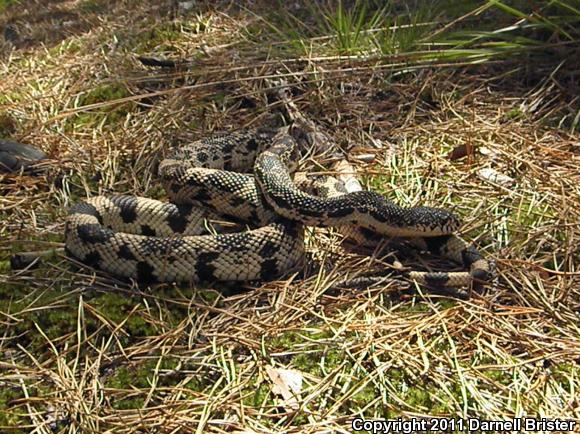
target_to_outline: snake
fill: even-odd
[[[339,180],[330,176],[315,189],[302,186],[295,175],[299,159],[296,129],[291,126],[276,129],[258,128],[211,135],[172,150],[159,164],[157,173],[170,201],[165,202],[143,197],[123,195],[94,196],[74,204],[69,210],[65,224],[65,249],[67,254],[90,266],[118,276],[146,283],[168,282],[271,281],[303,267],[305,253],[304,226],[337,227],[361,242],[393,237],[410,239],[415,246],[450,259],[462,265],[465,271],[442,272],[410,271],[408,277],[419,284],[441,286],[483,285],[490,279],[490,265],[476,249],[454,234],[460,226],[460,220],[450,211],[425,206],[401,207],[375,191],[347,192]]]

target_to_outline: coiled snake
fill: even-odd
[[[458,219],[447,211],[426,207],[402,208],[370,190],[344,194],[337,183],[336,191],[317,196],[301,190],[295,185],[291,175],[297,163],[297,147],[289,128],[276,131],[261,129],[208,137],[175,151],[160,163],[158,173],[172,203],[131,196],[98,196],[76,204],[70,210],[66,221],[65,244],[68,253],[86,263],[116,275],[144,282],[272,280],[300,267],[304,254],[303,225],[348,227],[355,228],[358,238],[397,237],[410,237],[421,247],[459,262],[470,271],[458,272],[410,272],[409,277],[419,283],[443,286],[464,286],[476,282],[483,283],[489,278],[489,265],[478,252],[453,234],[459,225]],[[206,219],[217,215],[229,217],[251,229],[237,232],[199,235],[208,226]]]

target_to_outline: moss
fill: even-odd
[[[484,375],[491,380],[507,386],[512,383],[513,379],[511,373],[507,371],[498,369],[487,369],[483,371]]]
[[[404,379],[403,371],[399,369],[395,368],[391,368],[390,370],[389,368],[388,374],[390,381],[395,384],[397,383],[401,383]]]
[[[86,302],[106,316],[107,320],[117,324],[124,322],[123,330],[127,335],[119,338],[122,344],[128,344],[132,341],[139,338],[157,334],[157,329],[155,325],[145,320],[139,309],[135,310],[135,305],[140,304],[140,300],[135,297],[128,297],[123,294],[112,292],[101,293],[87,299]],[[98,327],[97,319],[87,315],[88,326]]]
[[[244,405],[255,408],[259,408],[264,405],[269,406],[273,406],[274,402],[273,397],[271,393],[271,388],[269,384],[263,383],[254,387],[248,387],[249,393],[244,396],[243,401]]]
[[[202,378],[198,376],[192,378],[190,378],[186,384],[185,383],[184,387],[192,391],[197,392],[202,392],[207,389],[208,385],[206,382],[204,382]]]
[[[292,420],[292,425],[297,427],[303,425],[308,424],[309,422],[308,415],[303,413],[297,413]]]
[[[26,290],[21,287],[2,283],[0,287],[0,310],[19,319],[6,325],[4,334],[10,347],[12,337],[18,336],[18,343],[36,354],[45,354],[47,350],[46,339],[42,334],[37,332],[37,328],[41,330],[60,352],[66,345],[77,344],[79,294],[68,295],[70,287],[63,285],[56,285],[49,291],[44,292],[35,298],[32,305]],[[140,309],[134,310],[135,306],[141,303],[141,299],[128,297],[121,293],[109,292],[103,293],[87,292],[82,295],[84,302],[100,313],[96,315],[92,314],[92,309],[85,309],[82,325],[84,334],[88,336],[95,334],[92,340],[109,337],[110,328],[104,327],[100,315],[115,324],[123,323],[122,333],[118,334],[118,342],[122,345],[130,345],[141,339],[158,333],[158,327],[154,322],[150,322]],[[50,271],[42,267],[37,273],[45,278]],[[83,346],[81,351],[92,351],[90,346]]]
[[[347,409],[361,409],[365,407],[378,397],[376,388],[369,384],[368,384],[360,390],[355,393],[351,397],[348,401]]]
[[[148,189],[144,194],[144,196],[152,199],[156,199],[159,200],[165,197],[166,197],[166,193],[163,187],[159,185],[158,186],[154,186]]]
[[[441,299],[437,301],[441,309],[445,310],[453,308],[457,305],[457,301],[453,299]],[[425,311],[429,310],[428,306],[425,304],[422,305],[426,308]]]
[[[573,394],[574,385],[571,379],[578,377],[578,367],[570,363],[561,363],[556,365],[551,368],[551,378],[562,388],[568,391],[568,393]]]
[[[61,243],[63,240],[63,233],[47,233],[40,235],[22,232],[16,240],[12,239],[10,245],[0,253],[0,262],[7,261],[6,268],[0,264],[0,271],[4,270],[8,274],[11,270],[10,260],[13,255],[25,252],[36,250],[35,242],[44,243]],[[54,251],[50,254],[43,255],[40,261],[38,262],[39,266],[33,268],[30,272],[36,277],[41,278],[46,277],[47,273],[49,274],[50,267],[61,260],[58,254]],[[43,210],[51,221],[58,220],[60,216],[56,213],[52,214],[52,210],[50,207]],[[0,213],[0,218],[3,216]]]
[[[327,374],[332,371],[336,369],[344,362],[345,358],[345,353],[342,349],[328,348],[323,353],[322,357],[320,361],[321,368],[325,370]],[[348,363],[347,366],[351,366]]]
[[[93,170],[89,169],[83,173],[73,172],[68,178],[66,182],[66,187],[65,191],[67,191],[69,195],[69,199],[70,203],[75,203],[86,198],[85,187],[86,185],[91,191],[96,192],[99,188],[100,175],[92,176]]]
[[[299,343],[304,342],[304,338],[298,332],[294,331],[287,331],[278,335],[268,338],[268,346],[272,352],[275,352],[282,349],[287,350],[292,349],[295,345]]]
[[[80,105],[87,105],[110,101],[114,101],[129,96],[130,94],[126,87],[119,83],[113,83],[109,84],[102,84],[92,89],[80,98]]]
[[[149,379],[154,368],[155,364],[151,362],[147,362],[140,366],[124,366],[116,369],[113,375],[107,378],[104,384],[105,388],[117,389],[138,388],[145,388],[149,387]]]
[[[138,408],[143,405],[143,399],[141,395],[135,395],[136,392],[131,392],[131,396],[121,396],[126,390],[135,389],[148,390],[153,382],[156,370],[161,374],[165,371],[173,371],[179,364],[179,359],[170,357],[163,357],[160,363],[158,357],[137,363],[124,366],[117,368],[112,375],[109,375],[104,382],[104,387],[109,390],[109,394],[116,397],[112,402],[114,408],[119,409],[133,409]],[[179,384],[180,386],[196,392],[203,392],[215,383],[210,379],[206,379],[203,375],[192,378],[186,383],[182,385],[184,375],[177,373],[175,375],[159,375],[156,380],[158,387],[165,388],[170,388],[175,387]]]
[[[128,396],[130,397],[116,397],[111,403],[111,407],[117,410],[125,410],[138,409],[143,407],[145,401],[143,397]]]
[[[0,390],[0,409],[4,409],[0,413],[0,427],[15,427],[23,423],[23,417],[19,414],[23,413],[17,409],[13,409],[13,402],[24,398],[24,395],[20,387],[9,387],[4,384]]]
[[[504,114],[504,119],[510,121],[519,120],[525,117],[525,115],[520,108],[512,108]]]
[[[206,98],[204,98],[204,101],[214,103],[219,109],[223,109],[227,107],[228,105],[228,101],[232,100],[230,99],[226,93],[222,92],[218,92]]]
[[[5,336],[9,343],[11,337],[18,336],[18,343],[25,347],[31,346],[30,350],[39,350],[42,354],[46,349],[46,341],[36,330],[36,324],[52,339],[60,338],[69,331],[69,324],[76,324],[76,310],[72,303],[56,301],[61,294],[57,287],[50,291],[46,291],[36,296],[32,305],[29,296],[30,290],[19,285],[6,283],[0,285],[0,310],[19,319],[5,325]],[[34,270],[46,278],[49,271],[43,267],[42,271]],[[71,314],[67,314],[69,308],[73,309]],[[45,307],[40,309],[37,307]]]
[[[338,367],[345,360],[344,352],[341,350],[331,349],[323,352],[323,354],[318,353],[314,354],[310,353],[304,354],[298,354],[292,357],[291,363],[293,367],[303,372],[312,374],[313,375],[321,377],[327,375]],[[345,370],[351,365],[346,365]]]
[[[402,313],[421,313],[430,311],[428,304],[420,302],[417,302],[413,303],[406,303],[400,304],[397,308],[397,312]]]
[[[168,284],[155,287],[155,293],[161,296],[163,300],[161,303],[164,313],[164,320],[168,326],[172,327],[176,326],[188,317],[196,315],[197,309],[191,310],[190,301],[194,300],[196,304],[220,307],[222,306],[222,292],[209,288],[204,288],[199,286],[187,285],[176,285]],[[175,303],[170,302],[169,300],[175,301]],[[149,290],[144,288],[148,292]]]
[[[46,334],[48,338],[52,341],[74,334],[76,330],[78,314],[74,306],[67,306],[63,308],[51,308],[42,314],[34,315],[34,319],[33,322],[37,324],[40,329]],[[39,345],[44,344],[44,338],[41,337],[35,334],[40,339],[34,339],[39,341]]]
[[[389,384],[373,383],[367,384],[353,395],[344,405],[344,409],[350,411],[354,409],[363,409],[379,396],[383,396],[388,405],[372,406],[369,411],[381,411],[381,417],[388,418],[397,417],[396,409],[400,407],[399,399],[404,401],[407,407],[428,409],[428,414],[448,414],[452,407],[449,398],[439,385],[434,383],[428,379],[418,382],[416,378],[410,376],[400,369],[393,368],[384,374]],[[458,402],[462,401],[461,390],[452,387],[452,392]],[[389,397],[391,389],[397,395],[398,399]]]
[[[404,399],[406,403],[410,406],[414,408],[422,407],[429,408],[433,408],[433,402],[431,399],[431,393],[427,390],[423,389],[419,387],[414,387],[408,389],[404,395]]]
[[[431,399],[432,404],[429,410],[429,414],[436,415],[448,414],[452,411],[452,407],[449,402],[449,397],[440,389],[434,388],[430,388],[429,391]]]
[[[153,52],[160,52],[164,53],[179,52],[172,43],[183,38],[181,25],[172,23],[164,25],[157,22],[152,22],[150,26],[147,26],[148,29],[130,37],[120,37],[119,40],[125,40],[124,45],[133,52],[140,54],[145,54]]]
[[[27,396],[22,390],[22,385],[7,386],[5,383],[0,390],[0,431],[12,433],[31,432],[22,430],[19,428],[29,425],[30,421],[25,408],[27,402],[31,403],[33,409],[43,412],[47,410],[46,398],[53,395],[53,389],[39,384],[46,384],[35,382],[31,384],[27,382],[26,386]]]
[[[137,107],[135,103],[130,101],[117,104],[108,104],[100,108],[94,108],[88,111],[77,113],[68,118],[65,128],[69,131],[77,129],[82,129],[93,128],[101,125],[110,128],[125,120],[128,114],[134,111]],[[78,103],[79,107],[89,106],[94,104],[109,103],[113,103],[131,95],[128,89],[120,83],[100,84],[80,97]]]
[[[197,292],[196,291],[196,295],[207,304],[209,305],[213,305],[223,296],[219,292],[211,290],[201,290]]]

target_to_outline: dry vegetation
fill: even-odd
[[[579,336],[580,151],[576,129],[578,108],[573,65],[559,61],[538,65],[492,60],[467,67],[462,60],[421,61],[395,53],[390,56],[368,50],[353,58],[340,57],[331,40],[307,35],[309,44],[284,39],[270,8],[256,2],[246,8],[223,4],[183,11],[164,1],[135,2],[102,0],[45,2],[24,0],[2,12],[0,26],[10,25],[16,35],[5,35],[0,62],[0,136],[39,146],[54,160],[46,175],[0,174],[0,432],[349,432],[352,417],[385,418],[420,416],[478,417],[493,420],[523,416],[580,420]],[[193,287],[164,285],[146,289],[91,270],[57,254],[26,270],[10,270],[10,255],[61,246],[66,207],[83,196],[112,192],[164,197],[151,172],[158,154],[169,146],[219,130],[283,122],[283,111],[267,92],[282,77],[295,87],[294,103],[347,150],[362,180],[400,203],[437,205],[454,209],[464,219],[463,236],[474,241],[497,266],[497,277],[483,293],[464,300],[414,287],[395,273],[369,289],[338,288],[335,282],[370,270],[383,271],[389,266],[382,255],[364,256],[342,250],[339,235],[323,229],[309,230],[310,265],[299,275],[259,285]],[[293,406],[274,391],[270,368],[294,369],[303,375],[303,386]],[[407,267],[449,269],[454,265],[413,253],[396,252]],[[175,69],[148,68],[135,59],[137,55],[189,60]],[[484,179],[481,169],[493,169],[511,179],[511,185]],[[474,152],[463,158],[449,159],[449,154],[461,145]],[[368,152],[377,155],[371,164],[355,157]],[[305,170],[315,170],[315,156],[304,163]]]

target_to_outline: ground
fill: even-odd
[[[192,2],[139,2],[99,0],[45,2],[24,0],[0,2],[0,27],[4,28],[0,66],[0,137],[36,145],[50,155],[52,168],[40,175],[0,174],[0,431],[13,432],[349,432],[352,418],[443,417],[497,420],[526,416],[580,420],[579,270],[580,189],[577,72],[570,60],[568,31],[527,35],[544,39],[543,49],[495,54],[502,44],[439,50],[432,41],[461,17],[488,25],[501,25],[488,10],[466,16],[472,1],[435,20],[424,8],[406,15],[405,2],[393,2],[389,15],[403,18],[388,22],[372,2],[297,2],[272,10],[268,3]],[[474,244],[496,265],[496,276],[485,290],[465,299],[415,286],[395,273],[381,283],[365,289],[336,288],[338,280],[388,268],[386,258],[344,251],[339,233],[326,229],[308,229],[308,269],[276,282],[229,285],[144,287],[97,272],[56,253],[24,271],[10,269],[12,254],[62,247],[66,208],[84,196],[114,192],[164,198],[153,171],[158,156],[174,145],[221,130],[283,123],[288,119],[270,91],[284,80],[294,87],[293,100],[302,112],[326,131],[348,155],[363,184],[404,205],[423,204],[451,209],[463,219],[462,236]],[[458,269],[454,264],[411,252],[399,252],[406,267],[443,270]],[[275,387],[284,368],[303,380],[294,402],[286,401]],[[186,61],[171,70],[142,65],[138,56]],[[308,170],[321,170],[322,156],[313,156],[302,165]]]

